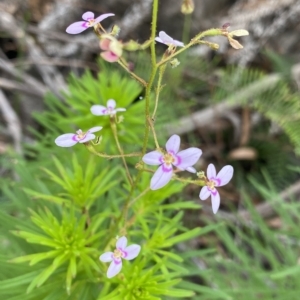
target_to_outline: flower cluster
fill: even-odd
[[[85,132],[84,132],[80,129],[76,131],[76,134],[72,133],[68,133],[61,135],[55,139],[55,142],[57,146],[64,147],[69,147],[73,146],[78,143],[86,143],[96,138],[96,136],[92,133],[100,131],[102,128],[101,126],[97,126],[92,128]],[[95,116],[109,115],[110,117],[114,117],[117,112],[127,111],[126,110],[125,108],[116,108],[116,103],[114,99],[109,99],[107,102],[107,107],[100,105],[92,105],[91,110],[92,114],[97,115]]]
[[[103,30],[103,34],[100,35],[100,41],[99,45],[101,50],[103,50],[100,55],[105,60],[109,62],[116,62],[121,58],[123,51],[124,44],[114,36],[118,34],[113,29],[108,35],[105,31],[100,24],[100,22],[109,17],[114,15],[113,13],[109,13],[103,14],[96,18],[94,18],[94,13],[89,11],[83,14],[81,18],[85,21],[78,21],[73,23],[67,27],[66,32],[70,34],[78,34],[82,32],[91,27],[97,28],[97,27]],[[164,31],[160,31],[159,36],[155,38],[156,41],[167,45],[172,48],[180,47],[184,47],[183,43],[174,39],[168,35]],[[137,49],[133,46],[133,50]],[[130,46],[126,48],[129,50]]]
[[[142,159],[146,164],[151,165],[159,165],[159,167],[153,176],[151,180],[150,187],[152,190],[156,190],[165,186],[171,179],[174,171],[173,166],[180,170],[186,170],[192,172],[195,170],[192,167],[199,159],[202,153],[201,149],[195,148],[189,148],[183,151],[179,151],[180,143],[180,138],[178,135],[174,135],[169,138],[166,144],[166,151],[158,150],[150,152],[144,155]]]
[[[164,187],[173,179],[185,182],[190,182],[202,186],[199,195],[200,200],[205,200],[211,197],[212,207],[213,213],[216,214],[220,206],[220,195],[217,188],[225,185],[232,179],[234,171],[232,166],[226,165],[217,173],[214,165],[209,163],[206,174],[203,172],[197,172],[194,166],[200,158],[202,154],[201,148],[191,147],[184,150],[180,150],[180,137],[174,133],[167,141],[164,149],[159,148],[142,156],[142,161],[146,164],[158,167],[151,178],[150,185],[150,190],[157,190]],[[115,15],[111,13],[103,14],[96,18],[94,17],[94,13],[87,11],[82,16],[83,21],[78,21],[68,26],[66,32],[70,34],[77,34],[82,32],[91,27],[93,27],[100,40],[99,46],[102,51],[100,55],[105,60],[109,62],[118,62],[128,71],[125,59],[122,56],[124,50],[131,51],[143,48],[154,42],[153,37],[148,42],[141,45],[133,41],[124,44],[117,39],[119,29],[116,25],[108,34],[100,23],[105,19]],[[102,262],[110,262],[107,272],[107,277],[111,278],[120,273],[123,264],[123,260],[131,260],[137,257],[141,250],[141,246],[136,244],[127,246],[127,238],[123,236],[117,239],[116,248],[113,252],[105,252],[98,258]],[[57,146],[64,147],[71,147],[78,143],[86,144],[96,138],[94,133],[101,130],[102,126],[95,126],[85,132],[79,129],[74,133],[68,133],[61,135],[54,140]],[[161,30],[155,41],[168,46],[161,62],[157,64],[157,67],[163,65],[170,58],[171,67],[176,67],[180,62],[173,57],[177,47],[185,47],[184,43],[174,39],[165,32]],[[115,99],[109,99],[106,105],[93,105],[90,109],[91,113],[96,116],[108,116],[113,119],[117,113],[126,111],[126,108],[117,108]],[[242,30],[228,31],[229,25],[227,22],[222,28],[214,29],[220,35],[226,36],[231,46],[238,50],[244,47],[232,37],[239,36],[248,35],[248,31]],[[187,14],[192,13],[194,9],[194,0],[184,0],[182,6],[182,13]],[[197,180],[182,179],[178,178],[176,173],[186,171],[197,175]],[[147,88],[147,83],[132,72],[129,72],[137,79]],[[208,42],[205,43],[216,49],[218,45]],[[183,52],[184,48],[178,51]],[[124,166],[127,168],[126,161]],[[143,171],[149,171],[147,168]],[[192,41],[187,46],[191,45]]]
[[[179,151],[180,143],[180,137],[177,135],[172,135],[166,143],[166,151],[160,149],[146,154],[142,157],[143,162],[149,165],[159,165],[159,167],[151,178],[150,186],[151,190],[156,190],[163,187],[171,180],[174,173],[174,166],[177,171],[188,171],[192,173],[196,173],[196,171],[193,166],[199,159],[202,153],[200,149],[192,147],[185,150]],[[231,179],[233,175],[233,167],[229,165],[223,167],[221,171],[216,175],[216,170],[213,164],[209,164],[207,171],[207,177],[204,176],[202,172],[197,173],[198,177],[202,179],[199,184],[203,185],[203,180],[205,184],[202,188],[199,196],[201,200],[206,200],[210,195],[212,199],[212,206],[214,214],[218,211],[220,204],[220,197],[216,187],[222,186],[228,183]]]

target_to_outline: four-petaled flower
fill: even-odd
[[[77,134],[71,133],[69,133],[61,135],[55,139],[55,142],[57,146],[64,147],[69,147],[73,146],[79,142],[80,143],[85,143],[91,140],[95,139],[96,136],[93,133],[101,130],[103,128],[99,126],[90,129],[86,132],[82,132],[81,128],[75,133]]]
[[[101,53],[101,57],[105,60],[109,62],[116,62],[122,55],[123,50],[123,46],[122,43],[112,36],[107,34],[108,35],[102,35],[101,37],[100,44],[99,44],[101,49],[105,51]]]
[[[112,117],[118,112],[125,111],[127,110],[124,108],[116,108],[116,101],[112,99],[109,99],[107,102],[107,107],[100,105],[93,105],[90,110],[91,110],[92,114],[97,115],[95,116],[110,115],[111,118]]]
[[[219,172],[220,173],[216,174],[216,170],[214,165],[213,164],[209,164],[207,170],[207,178],[205,179],[206,183],[206,185],[202,187],[199,196],[201,200],[206,200],[210,195],[211,197],[213,213],[216,214],[219,208],[220,204],[220,197],[219,193],[216,188],[217,187],[225,185],[230,181],[233,176],[233,174],[234,170],[232,166],[228,165],[224,166]]]
[[[179,152],[180,142],[180,137],[177,135],[172,135],[169,139],[166,144],[166,152],[164,153],[157,151],[153,151],[148,153],[144,155],[142,159],[144,163],[151,165],[161,165],[154,174],[151,180],[150,187],[153,191],[163,187],[170,181],[173,174],[173,165],[180,170],[186,170],[194,173],[194,168],[191,167],[199,160],[202,153],[200,149],[193,147],[183,150]]]
[[[141,249],[141,245],[133,244],[127,247],[127,238],[124,236],[118,239],[116,243],[116,249],[112,252],[108,252],[104,253],[99,257],[100,261],[105,262],[111,262],[111,263],[107,271],[107,278],[111,278],[118,274],[121,270],[122,266],[122,259],[129,260],[131,260],[137,257]]]
[[[80,21],[73,23],[67,27],[66,32],[70,34],[77,34],[82,32],[87,29],[87,28],[92,27],[99,23],[108,17],[113,16],[115,15],[112,13],[103,14],[98,17],[95,20],[94,17],[94,13],[89,11],[87,12],[86,12],[82,15],[82,19],[86,21]]]
[[[166,45],[171,46],[171,45],[175,47],[179,46],[180,47],[184,47],[184,43],[183,43],[179,41],[174,39],[168,35],[163,31],[160,31],[159,33],[159,37],[157,37],[154,39],[158,42],[162,43]]]
[[[243,49],[243,47],[237,40],[233,39],[233,36],[244,36],[249,35],[249,32],[246,30],[242,29],[236,30],[229,32],[228,31],[230,24],[228,23],[226,23],[222,26],[221,31],[222,29],[222,34],[227,37],[228,40],[230,44],[233,48],[238,50],[239,49]]]

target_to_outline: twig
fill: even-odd
[[[9,133],[10,133],[13,139],[14,143],[14,147],[15,151],[19,154],[22,154],[21,141],[22,136],[21,125],[20,121],[17,115],[9,103],[9,102],[2,90],[0,88],[0,109],[2,112],[3,117],[7,123]]]
[[[26,33],[18,24],[14,17],[5,11],[1,11],[0,18],[0,28],[2,28],[16,39],[18,43],[23,44],[27,46],[28,53],[32,60],[36,63],[36,67],[40,73],[44,81],[49,87],[53,93],[55,93],[58,97],[62,98],[61,91],[67,90],[67,86],[62,75],[58,71],[54,66],[43,66],[41,67],[38,63],[40,59],[46,59],[46,57],[41,49],[37,45],[32,37],[26,34]]]
[[[152,0],[142,0],[144,1],[140,1],[137,3],[133,4],[128,12],[123,18],[121,22],[120,26],[122,29],[121,33],[123,37],[124,36],[128,35],[132,30],[136,30],[145,20],[145,19],[151,12],[151,8]]]
[[[11,90],[14,90],[33,95],[37,96],[41,96],[41,94],[34,89],[32,89],[20,82],[15,81],[4,78],[0,78],[0,88]]]
[[[224,99],[218,104],[204,109],[196,112],[186,117],[181,118],[180,120],[175,123],[171,124],[167,124],[165,128],[170,135],[175,133],[180,134],[186,133],[194,130],[200,127],[206,126],[213,122],[216,116],[221,116],[226,114],[230,110],[240,107],[242,103],[246,100],[256,96],[276,85],[281,78],[279,74],[272,74],[248,85],[247,87],[243,88],[235,93],[234,96]]]
[[[16,69],[13,65],[5,60],[0,58],[0,69],[4,70],[4,71],[13,76],[21,81],[21,80],[28,85],[28,88],[34,90],[35,93],[40,95],[42,98],[48,90],[46,86],[41,82],[39,81],[27,74],[26,75],[21,72],[21,71]]]

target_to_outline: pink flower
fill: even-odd
[[[159,33],[159,37],[156,37],[155,40],[161,43],[165,44],[169,46],[172,45],[176,47],[178,46],[180,47],[184,47],[184,43],[181,42],[177,40],[175,40],[164,32],[165,31],[160,31]]]
[[[57,146],[64,147],[69,147],[73,146],[79,142],[80,143],[85,143],[91,140],[95,139],[96,136],[93,133],[101,130],[103,128],[99,126],[89,129],[87,132],[81,132],[83,131],[79,129],[76,133],[77,134],[69,133],[61,135],[55,139],[55,142]]]
[[[116,108],[116,104],[115,100],[111,99],[110,98],[107,102],[107,107],[100,105],[93,105],[90,110],[91,110],[92,114],[97,115],[95,116],[110,115],[110,117],[113,117],[117,112],[126,111],[126,109],[124,108]]]
[[[66,32],[70,34],[77,34],[82,32],[87,29],[87,28],[92,27],[98,23],[99,23],[108,17],[113,16],[115,15],[112,13],[103,14],[98,17],[95,20],[94,18],[94,14],[95,13],[87,11],[89,12],[85,12],[82,16],[82,19],[86,21],[81,21],[73,23],[67,27]]]
[[[173,166],[181,170],[186,170],[192,172],[196,172],[192,167],[199,159],[202,153],[200,149],[192,147],[185,150],[179,152],[180,142],[180,137],[177,135],[172,135],[169,139],[166,144],[166,152],[162,153],[158,151],[153,151],[148,153],[144,155],[142,159],[144,163],[151,165],[159,165],[159,167],[153,176],[151,180],[150,187],[153,191],[163,187],[171,180],[173,173]]]
[[[137,257],[141,249],[141,246],[136,244],[131,245],[127,247],[127,239],[124,235],[123,237],[119,238],[116,243],[116,249],[112,252],[108,252],[104,253],[99,257],[100,261],[105,262],[111,262],[111,263],[107,271],[107,278],[111,278],[115,276],[121,271],[122,267],[122,259],[129,260],[131,260]]]
[[[199,196],[201,200],[206,200],[210,195],[211,197],[213,213],[216,214],[219,208],[220,204],[220,196],[216,188],[215,187],[223,186],[227,184],[231,179],[233,176],[234,170],[232,166],[228,165],[224,166],[217,175],[216,170],[214,165],[213,164],[209,164],[207,171],[206,185],[202,187]]]
[[[123,46],[122,43],[112,36],[107,34],[108,35],[102,35],[100,43],[100,48],[105,51],[101,53],[101,57],[105,60],[109,62],[114,62],[118,60],[122,55],[123,50]]]

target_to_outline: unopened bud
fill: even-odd
[[[205,172],[204,171],[200,171],[195,174],[199,177],[198,178],[202,179],[200,178],[205,178]]]
[[[183,2],[181,8],[181,12],[184,14],[191,14],[194,10],[194,0],[183,0]]]
[[[141,45],[135,41],[133,40],[129,40],[131,41],[126,42],[123,46],[124,49],[128,51],[135,51],[141,49]]]
[[[210,48],[214,50],[218,50],[219,49],[219,45],[215,43],[208,42],[207,44]]]
[[[180,61],[176,58],[171,61],[170,62],[171,67],[173,68],[177,67],[180,63]]]
[[[110,33],[111,35],[116,37],[117,36],[119,35],[120,31],[121,30],[119,26],[115,25],[112,27],[112,29]]]
[[[135,166],[136,169],[138,170],[142,170],[144,166],[143,162],[138,162]]]

